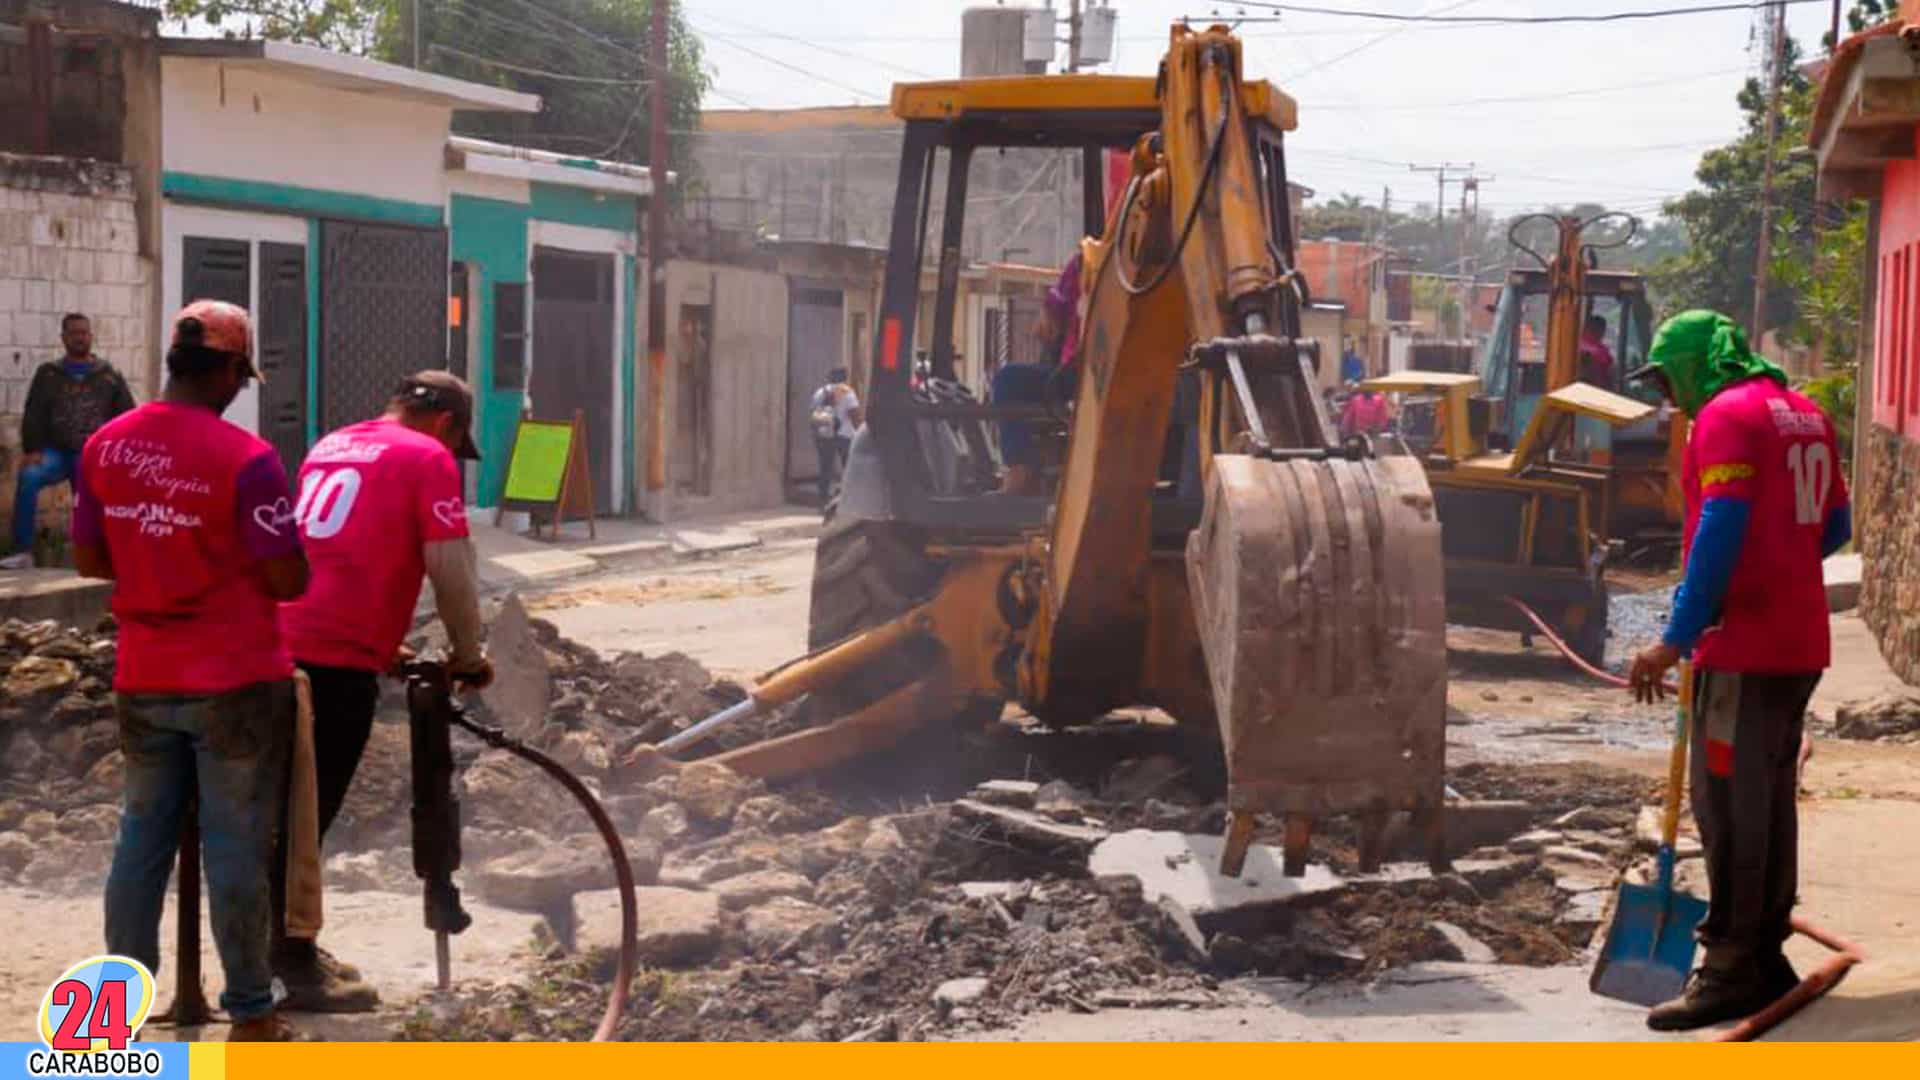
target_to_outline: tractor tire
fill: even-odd
[[[808,633],[808,650],[819,650],[895,618],[932,595],[944,574],[942,565],[925,554],[923,537],[915,530],[892,522],[835,518],[821,534],[816,547]],[[853,713],[916,679],[937,659],[938,646],[929,641],[910,641],[834,686],[812,693],[809,703],[810,721],[817,725]]]

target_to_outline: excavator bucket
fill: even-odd
[[[1415,459],[1276,461],[1244,455],[1215,456],[1201,525],[1187,540],[1187,573],[1226,755],[1230,816],[1221,872],[1238,875],[1257,813],[1280,815],[1286,820],[1285,869],[1290,876],[1303,872],[1313,819],[1332,813],[1362,815],[1362,861],[1392,810],[1412,810],[1437,838],[1443,779],[1445,688],[1444,595],[1439,525],[1424,471]]]

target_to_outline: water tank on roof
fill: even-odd
[[[1052,55],[1053,12],[1041,8],[997,6],[969,8],[962,13],[962,44],[961,75],[965,78],[1043,74]],[[1035,26],[1044,19],[1046,27],[1045,55],[1030,60],[1029,31],[1030,15]]]

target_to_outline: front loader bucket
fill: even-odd
[[[1378,835],[1391,811],[1405,809],[1433,831],[1436,860],[1443,775],[1445,692],[1444,596],[1439,526],[1424,471],[1414,458],[1279,462],[1243,455],[1215,456],[1202,523],[1187,541],[1186,569],[1226,754],[1230,816],[1222,873],[1238,875],[1257,812],[1286,818],[1285,872],[1303,873],[1312,820],[1334,812],[1362,814],[1362,863],[1378,859]]]

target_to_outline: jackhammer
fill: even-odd
[[[452,875],[461,865],[459,804],[452,791],[453,769],[450,733],[453,726],[461,727],[491,747],[509,751],[541,768],[574,795],[593,821],[606,844],[620,891],[622,926],[617,970],[608,1004],[592,1041],[610,1041],[615,1035],[637,967],[637,910],[632,870],[619,833],[592,792],[578,778],[550,758],[496,728],[476,723],[454,699],[452,678],[442,662],[413,659],[403,666],[409,713],[413,780],[412,831],[414,872],[423,880],[424,926],[435,934],[438,987],[443,990],[450,988],[450,937],[470,927],[472,919],[462,906]]]

